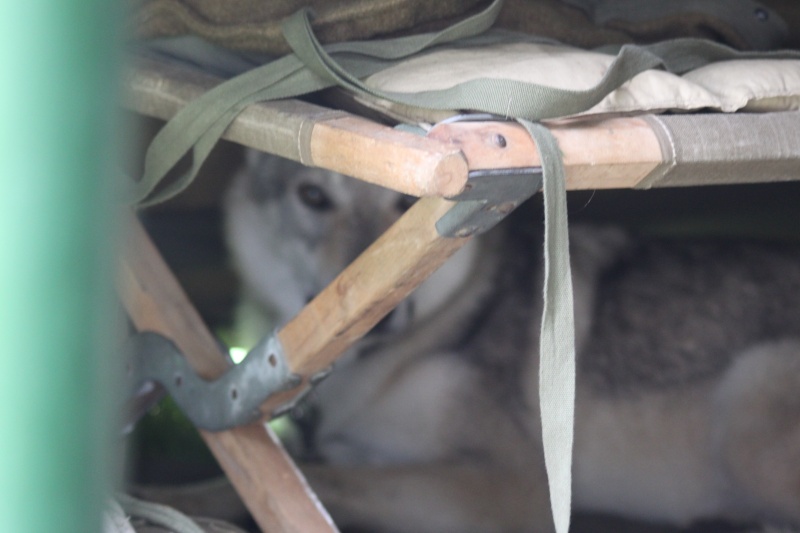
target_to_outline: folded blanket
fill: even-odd
[[[132,16],[133,33],[140,38],[195,35],[227,48],[281,55],[289,51],[280,29],[281,22],[304,5],[315,9],[314,31],[322,43],[328,43],[437,30],[484,7],[488,3],[483,0],[295,0],[141,0]],[[694,37],[709,38],[737,48],[763,50],[784,47],[799,35],[796,25],[800,15],[791,0],[768,0],[762,3],[751,0],[651,0],[507,0],[498,22],[499,27],[557,39],[565,43],[583,47],[632,42],[649,42],[678,37]],[[793,17],[794,31],[784,20],[783,14]],[[766,4],[777,4],[777,10]]]

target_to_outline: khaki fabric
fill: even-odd
[[[690,0],[506,0],[505,7],[498,20],[498,27],[554,38],[571,45],[592,49],[605,44],[634,43],[648,43],[681,37],[689,37],[710,39],[740,49],[772,49],[786,46],[791,41],[793,32],[783,19],[794,14],[795,7],[789,2],[782,1],[752,2],[745,0],[709,0],[702,2]],[[753,16],[756,8],[767,14],[766,20]]]
[[[230,49],[280,55],[290,52],[280,30],[280,23],[305,5],[311,7],[316,15],[313,25],[316,36],[324,44],[438,30],[485,7],[489,3],[485,0],[142,0],[131,14],[132,34],[142,39],[194,35]],[[701,10],[698,2],[666,0],[528,0],[506,0],[497,22],[498,27],[556,39],[570,45],[590,48],[604,45],[636,42],[643,43],[678,37],[710,38],[738,49],[774,49],[788,44],[797,34],[798,15],[792,4],[778,0],[755,2],[748,0],[717,0],[701,3],[737,6],[747,16],[726,18],[727,11]],[[750,4],[762,6],[768,15],[765,21],[751,15]],[[624,8],[633,1],[639,6],[633,10]],[[783,20],[784,16],[791,18],[789,29]],[[778,4],[774,11],[769,4]]]
[[[144,0],[133,14],[133,33],[142,39],[184,35],[196,35],[216,44],[232,49],[282,55],[290,51],[281,33],[281,22],[303,7],[311,7],[315,14],[313,25],[315,33],[321,42],[328,43],[365,39],[404,31],[408,33],[417,32],[422,28],[437,26],[443,27],[486,4],[480,0],[440,0],[433,2],[425,0],[160,0]]]
[[[672,0],[668,2],[632,0],[562,0],[582,10],[599,26],[620,31],[632,36],[639,42],[652,42],[674,38],[679,35],[713,40],[724,43],[739,49],[768,50],[782,46],[788,38],[788,28],[784,20],[773,10],[761,2],[752,0]]]
[[[798,180],[800,174],[800,112],[749,114],[724,114],[668,115],[650,116],[646,118],[659,137],[664,163],[639,184],[638,188],[677,186],[712,185],[740,181],[744,183]]]

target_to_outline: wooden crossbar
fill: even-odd
[[[463,190],[468,176],[467,164],[461,151],[452,144],[429,139],[381,125],[369,120],[343,112],[332,113],[330,109],[298,100],[285,100],[253,104],[241,113],[223,135],[224,139],[299,161],[307,165],[325,168],[416,196],[452,196]],[[141,114],[167,120],[189,102],[220,83],[221,79],[193,69],[160,61],[142,59],[128,77],[124,99],[126,107]]]
[[[431,197],[419,201],[278,333],[290,370],[304,378],[304,387],[310,377],[330,366],[335,359],[368,331],[464,244],[469,238],[444,238],[435,231],[434,223],[454,205],[441,198]],[[336,531],[332,522],[275,436],[264,423],[257,423],[217,433],[200,432],[262,530],[299,533]],[[218,377],[228,368],[215,341],[138,221],[132,218],[129,225],[129,236],[119,268],[119,290],[125,307],[138,331],[155,331],[173,340],[197,373],[208,380]],[[265,416],[297,394],[300,388],[269,398],[261,408]]]
[[[539,153],[525,130],[515,122],[447,122],[436,125],[423,137],[390,128],[360,117],[295,100],[252,104],[237,117],[222,137],[244,145],[345,174],[416,196],[454,196],[465,188],[470,170],[538,166]],[[765,151],[761,135],[733,139],[742,142],[744,150],[717,154],[714,143],[731,144],[730,135],[719,142],[719,131],[746,131],[757,126],[767,132],[784,130],[797,121],[797,112],[763,114],[713,114],[688,116],[693,123],[703,123],[686,143],[705,146],[705,150],[684,159],[675,150],[687,128],[680,127],[683,116],[583,117],[546,122],[556,138],[562,151],[567,190],[626,188],[799,179],[785,170],[798,162],[797,127],[787,139],[779,134],[769,141],[777,146]],[[145,60],[136,68],[129,84],[126,103],[130,110],[167,120],[189,101],[221,82],[219,78],[156,60]],[[734,172],[759,159],[753,154],[761,154],[765,162],[778,161],[777,169],[762,176],[751,171]],[[661,180],[662,174],[678,165],[698,176]],[[712,179],[702,175],[710,164],[719,164],[721,159],[728,167]]]
[[[213,433],[201,430],[200,434],[207,444],[262,530],[286,533],[329,533],[338,531],[273,432],[264,423],[255,423],[223,432]],[[138,331],[155,331],[172,340],[178,347],[198,374],[211,380],[225,372],[227,366],[216,342],[190,301],[139,222],[131,216],[127,225],[128,236],[123,255],[119,263],[118,288],[124,307]]]

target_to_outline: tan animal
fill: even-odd
[[[800,517],[800,250],[739,243],[639,241],[614,228],[575,225],[570,231],[578,360],[573,499],[575,508],[680,524],[711,517],[799,526]],[[339,524],[373,531],[424,533],[546,532],[552,529],[539,425],[537,380],[541,274],[540,241],[530,217],[513,218],[468,245],[392,314],[378,333],[355,347],[311,398],[319,414],[312,441],[322,463],[305,465],[308,479]],[[252,151],[226,199],[227,236],[249,296],[275,312],[279,321],[288,320],[408,206],[408,197],[354,180]]]

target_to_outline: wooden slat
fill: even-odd
[[[329,109],[297,100],[285,100],[251,105],[241,113],[223,135],[224,139],[300,161],[302,152],[309,158],[302,163],[332,170],[416,196],[453,196],[464,188],[468,172],[466,161],[460,151],[449,143],[428,139],[380,125],[372,121],[342,112],[332,113]],[[133,111],[165,120],[170,118],[189,102],[220,83],[220,79],[193,69],[143,58],[127,77],[124,105]]]
[[[534,166],[538,164],[538,154],[525,129],[513,122],[458,122],[438,125],[424,138],[392,129],[363,118],[296,100],[251,104],[232,124],[222,138],[299,161],[298,142],[308,142],[302,150],[306,155],[305,163],[332,170],[416,196],[453,196],[463,190],[469,170]],[[548,123],[563,151],[568,190],[635,187],[663,161],[659,138],[643,118],[624,117],[604,119],[577,119]],[[219,83],[220,79],[190,68],[153,60],[142,60],[127,82],[126,105],[135,111],[167,120],[187,103]],[[505,140],[503,147],[496,143],[499,135]],[[311,132],[307,135],[299,135],[301,128]]]
[[[468,168],[466,160],[460,150],[447,141],[439,141],[396,130],[356,116],[346,116],[338,119],[317,123],[312,131],[310,142],[313,164],[415,196],[453,196],[463,191],[468,177]]]
[[[469,238],[446,238],[439,235],[434,226],[436,221],[452,207],[453,203],[439,198],[423,198],[409,210],[278,333],[292,370],[306,378],[326,368],[353,343],[365,334],[453,254],[468,242]],[[261,409],[268,413],[292,395],[284,394],[268,400]]]
[[[646,121],[640,118],[613,118],[602,120],[578,120],[551,125],[550,129],[558,141],[564,157],[567,190],[619,188],[633,188],[662,163],[662,153],[658,138]],[[435,126],[427,137],[453,143],[461,148],[467,158],[470,169],[516,168],[540,165],[539,155],[535,145],[525,129],[515,122],[456,122]]]
[[[344,351],[367,332],[454,253],[468,242],[470,238],[444,238],[435,231],[435,222],[452,207],[453,203],[439,198],[423,198],[409,210],[278,333],[291,370],[306,378],[328,367]],[[227,369],[213,339],[182,290],[161,260],[146,234],[137,221],[131,230],[132,236],[120,269],[120,284],[125,303],[138,329],[159,332],[174,340],[201,377],[212,380]],[[268,413],[294,395],[297,390],[269,399],[262,407],[263,413]]]
[[[278,333],[291,370],[306,378],[326,368],[354,342],[368,331],[466,242],[469,238],[452,239],[441,237],[435,230],[434,223],[452,207],[452,202],[436,197],[421,199],[394,225],[357,259]],[[261,423],[217,433],[201,431],[202,436],[263,530],[289,533],[336,531],[334,526],[273,434]],[[158,331],[173,340],[198,374],[207,379],[218,377],[227,367],[213,338],[139,223],[133,219],[130,225],[130,236],[119,269],[119,285],[124,304],[138,330]],[[261,409],[268,414],[295,395],[296,390],[269,399]]]
[[[217,433],[199,432],[203,438],[263,531],[287,533],[328,533],[338,531],[273,433],[262,422]],[[217,344],[140,224],[132,217],[128,227],[128,239],[120,262],[118,287],[124,305],[137,330],[158,332],[173,340],[198,374],[207,379],[218,377],[228,368]]]
[[[436,232],[434,224],[454,204],[438,198],[427,198],[418,202],[314,299],[304,310],[281,330],[278,335],[287,353],[291,355],[292,368],[302,374],[325,368],[343,351],[367,332],[454,253],[470,239],[446,239]]]

